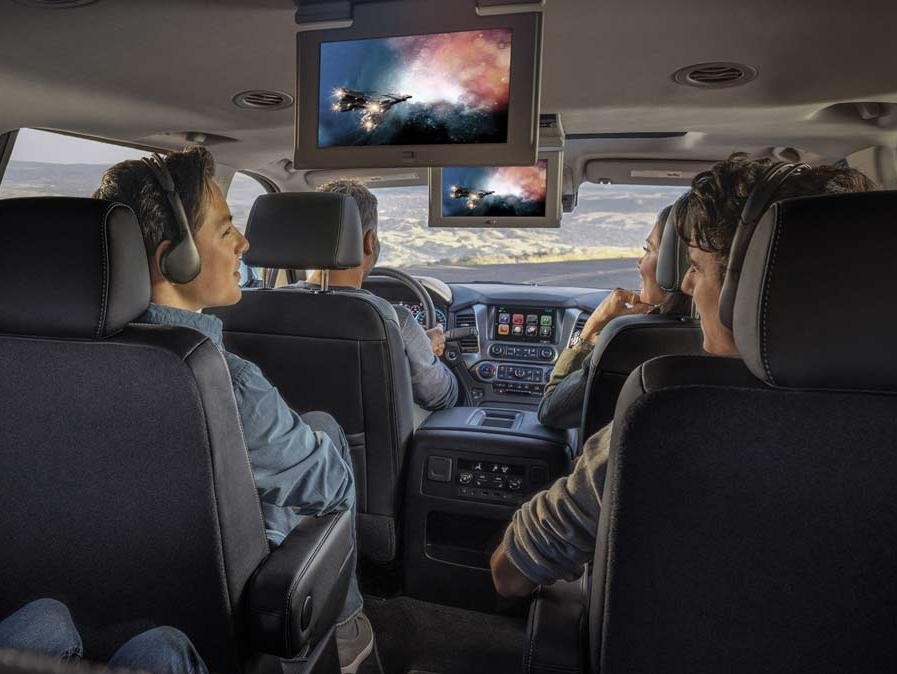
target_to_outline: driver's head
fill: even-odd
[[[769,159],[753,160],[743,153],[737,153],[696,176],[687,197],[676,203],[678,231],[682,239],[689,242],[690,266],[682,285],[682,290],[693,298],[695,308],[701,319],[705,352],[721,355],[737,355],[733,332],[722,324],[719,315],[720,294],[726,274],[730,251],[745,203],[771,163]],[[863,192],[875,189],[874,183],[856,169],[824,165],[812,167],[790,177],[777,189],[772,201],[794,197],[843,192]]]
[[[354,199],[359,209],[363,234],[363,260],[361,265],[362,279],[366,278],[372,269],[376,266],[380,251],[380,244],[377,231],[378,219],[378,199],[362,183],[351,180],[343,179],[329,182],[320,187],[318,191],[349,195]]]

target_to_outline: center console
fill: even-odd
[[[475,402],[504,399],[536,402],[541,397],[552,372],[552,368],[580,312],[559,307],[540,305],[493,304],[478,306],[477,323],[480,334],[480,349],[475,357],[465,356],[465,364],[472,381]]]
[[[479,408],[461,407],[434,413],[414,433],[405,506],[405,592],[411,596],[435,602],[489,611],[495,610],[497,598],[492,585],[488,562],[515,510],[528,498],[571,470],[572,450],[565,433],[541,426],[533,411],[484,406]]]

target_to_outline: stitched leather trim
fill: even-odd
[[[765,276],[762,294],[761,335],[760,353],[768,381],[771,385],[777,385],[770,366],[768,351],[768,310],[771,288],[774,278],[774,272],[777,251],[781,238],[783,227],[783,209],[779,208],[777,210],[770,257]]]

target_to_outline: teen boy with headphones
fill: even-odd
[[[224,350],[222,343],[222,325],[219,318],[201,313],[204,308],[236,304],[241,299],[240,262],[250,243],[234,225],[223,193],[213,180],[214,160],[206,149],[197,147],[169,155],[119,163],[107,170],[94,197],[127,204],[135,211],[141,226],[149,262],[152,288],[151,305],[139,322],[189,327],[206,335],[220,347],[229,370],[270,545],[278,546],[301,518],[355,508],[355,488],[348,442],[334,418],[317,411],[300,416],[291,409],[256,365]],[[373,631],[362,610],[362,598],[354,577],[336,632],[342,672],[354,673],[373,648]]]

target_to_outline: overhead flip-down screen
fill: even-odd
[[[443,0],[403,0],[356,4],[351,28],[303,31],[298,34],[299,63],[295,168],[349,168],[415,166],[479,166],[498,163],[527,165],[535,161],[537,149],[541,16],[538,12],[481,17],[476,14],[474,2],[447,2]]]

